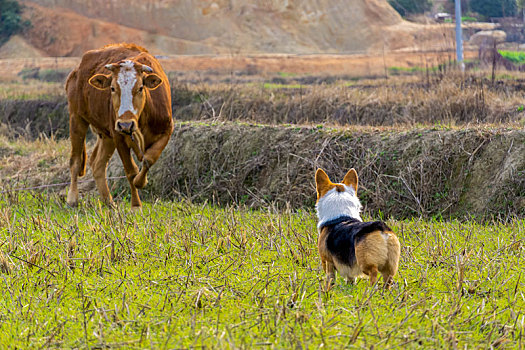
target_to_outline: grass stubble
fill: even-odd
[[[522,348],[525,317],[522,270],[525,247],[525,219],[487,222],[421,219],[387,220],[398,235],[402,246],[400,267],[395,286],[390,291],[370,287],[365,279],[349,286],[340,279],[330,290],[325,287],[316,247],[316,218],[313,210],[277,210],[271,205],[257,211],[241,206],[216,206],[183,201],[146,203],[142,212],[131,212],[123,194],[113,193],[122,201],[113,211],[101,205],[96,196],[84,198],[79,209],[68,209],[59,195],[49,192],[16,192],[11,184],[35,185],[26,175],[37,171],[45,184],[67,181],[66,140],[40,139],[34,142],[2,137],[0,141],[0,173],[10,175],[1,179],[0,208],[0,331],[2,348],[189,348],[193,347],[256,348]],[[475,80],[469,89],[444,79],[436,89],[422,85],[409,94],[398,87],[366,90],[366,86],[332,86],[328,89],[253,88],[251,103],[238,103],[240,92],[217,94],[188,87],[188,105],[181,103],[181,113],[193,114],[193,103],[200,119],[225,120],[237,119],[271,123],[361,122],[360,114],[371,118],[396,115],[387,125],[427,123],[416,116],[432,116],[433,121],[448,121],[466,111],[476,111],[453,123],[488,122],[522,125],[517,108],[523,105],[516,91],[492,90]],[[29,99],[34,95],[59,96],[64,92],[51,83],[26,92],[16,84],[0,90],[0,99]],[[309,117],[304,111],[312,111],[319,119]],[[264,118],[278,115],[277,120]]]
[[[269,207],[261,212],[233,206],[221,208],[205,204],[193,204],[187,201],[146,203],[141,213],[128,210],[128,203],[121,203],[113,210],[106,208],[94,197],[85,198],[79,209],[68,209],[56,194],[30,192],[10,192],[0,197],[0,272],[3,297],[0,302],[2,345],[9,348],[186,348],[193,347],[250,348],[364,347],[369,348],[435,348],[522,347],[524,324],[523,266],[525,221],[517,220],[507,223],[421,220],[387,221],[399,236],[402,246],[400,268],[395,285],[390,291],[370,287],[365,279],[347,286],[340,278],[330,290],[325,287],[316,249],[316,219],[313,210],[277,211]]]

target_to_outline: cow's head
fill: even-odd
[[[162,79],[148,66],[131,60],[126,60],[106,65],[105,68],[111,71],[111,74],[95,74],[89,80],[89,84],[100,90],[111,89],[111,98],[114,110],[116,114],[115,130],[120,133],[130,135],[137,133],[141,136],[138,129],[140,116],[142,113],[146,100],[146,89],[154,90],[162,83]]]

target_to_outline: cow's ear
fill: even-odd
[[[111,74],[107,75],[101,74],[96,74],[89,79],[89,84],[94,87],[100,90],[104,90],[109,88],[111,84]]]
[[[153,74],[147,74],[144,79],[143,81],[144,87],[145,85],[148,89],[153,90],[157,88],[162,82],[162,80],[157,74],[151,73]]]

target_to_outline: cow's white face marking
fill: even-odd
[[[120,70],[117,79],[118,85],[119,83],[121,93],[120,102],[120,106],[118,111],[118,115],[121,116],[127,111],[131,111],[135,116],[138,113],[133,104],[133,99],[132,90],[137,80],[137,73],[134,67],[134,63],[130,60],[127,60],[120,64]]]

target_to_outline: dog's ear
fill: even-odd
[[[320,168],[316,171],[315,177],[317,194],[318,200],[321,196],[321,195],[324,191],[324,190],[331,182],[328,176],[324,170]]]
[[[356,170],[353,168],[348,171],[343,180],[342,183],[346,185],[346,186],[353,187],[353,188],[357,195],[358,181],[358,176]]]

